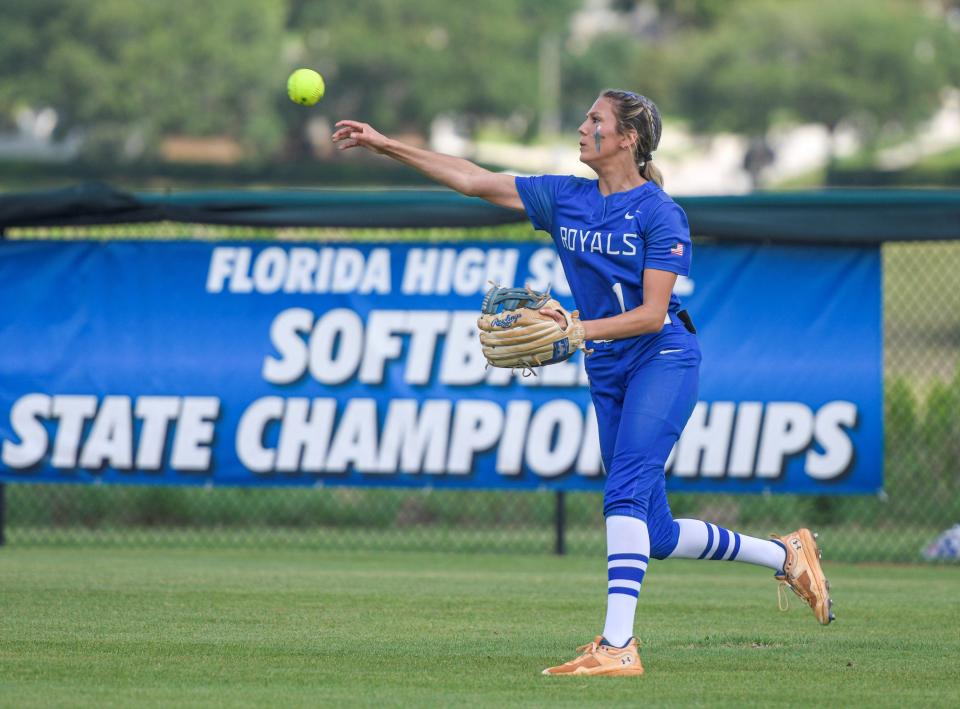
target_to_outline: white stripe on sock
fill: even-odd
[[[717,526],[711,523],[706,523],[712,532],[712,540],[710,548],[704,558],[707,559],[711,558],[719,545],[720,539],[719,530]]]
[[[729,560],[733,553],[735,547],[737,546],[736,541],[737,540],[736,533],[729,531],[729,541],[727,550],[723,556],[723,560]]]
[[[628,588],[640,592],[641,584],[640,582],[624,579],[617,579],[615,580],[608,581],[608,589],[613,588]]]

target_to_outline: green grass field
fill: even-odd
[[[788,613],[778,612],[770,572],[740,564],[674,561],[653,564],[641,598],[638,627],[644,643],[645,678],[560,679],[539,676],[540,668],[564,659],[602,627],[606,586],[604,558],[567,557],[237,550],[134,550],[11,547],[0,550],[0,707],[147,706],[578,706],[621,703],[625,706],[960,706],[960,622],[956,602],[960,568],[828,565],[839,621],[829,628],[818,627],[808,609],[795,599]]]

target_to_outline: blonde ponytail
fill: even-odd
[[[654,165],[652,160],[648,160],[644,165],[640,172],[641,176],[648,181],[652,181],[657,184],[661,189],[664,185],[664,181],[662,173],[659,168]]]

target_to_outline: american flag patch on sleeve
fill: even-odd
[[[678,242],[672,249],[671,247],[670,253],[677,256],[683,256],[684,248],[682,243]]]

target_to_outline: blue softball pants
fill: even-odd
[[[603,515],[630,516],[647,522],[653,558],[665,558],[676,548],[680,529],[672,517],[665,490],[665,464],[697,401],[701,354],[696,336],[688,332],[675,316],[659,333],[621,340],[589,343],[595,351],[584,359],[598,422],[601,452],[606,475]]]

